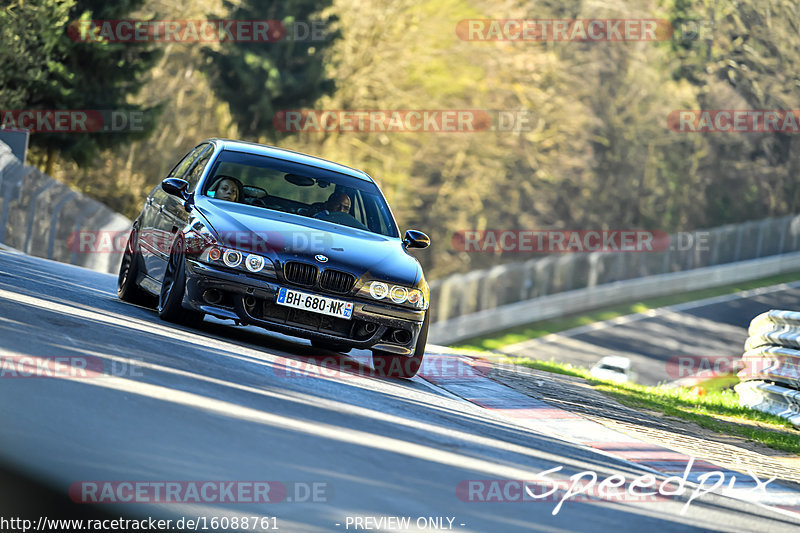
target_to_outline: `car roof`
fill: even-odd
[[[220,139],[214,138],[207,141],[218,145],[225,150],[243,152],[281,159],[288,160],[299,163],[317,167],[365,180],[374,183],[373,179],[363,171],[317,157],[273,146],[266,145],[245,141],[226,139]]]

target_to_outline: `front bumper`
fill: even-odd
[[[371,348],[404,355],[412,354],[420,332],[425,312],[357,300],[351,295],[329,294],[298,287],[299,290],[353,302],[353,312],[350,320],[283,306],[276,303],[277,293],[282,286],[293,288],[291,284],[281,284],[279,280],[253,276],[244,273],[228,271],[186,258],[186,289],[183,303],[184,307],[209,314],[221,318],[230,319],[303,338],[330,341],[356,348]],[[205,295],[214,289],[222,295],[221,301],[210,303]],[[401,330],[408,334],[397,334]]]

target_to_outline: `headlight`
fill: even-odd
[[[265,259],[261,256],[254,254],[249,254],[245,260],[245,265],[247,269],[251,272],[255,273],[261,271],[264,267],[265,263]]]
[[[399,304],[405,302],[408,297],[408,291],[405,287],[399,286],[393,286],[390,292],[390,296],[392,301]]]
[[[422,293],[419,289],[411,289],[407,287],[399,285],[391,285],[381,281],[372,281],[362,287],[359,291],[358,296],[365,297],[370,297],[376,300],[382,300],[388,297],[393,303],[409,306],[418,309],[425,309],[425,300]]]
[[[236,250],[228,249],[223,253],[223,263],[229,267],[234,268],[240,265],[242,260],[242,254]]]
[[[386,283],[377,281],[373,281],[369,287],[369,292],[372,297],[376,299],[383,299],[389,293],[389,289]]]
[[[242,252],[238,250],[229,248],[225,248],[217,244],[214,244],[205,248],[198,258],[199,261],[216,265],[223,265],[226,267],[251,273],[272,277],[276,277],[274,265],[270,259],[257,254]]]

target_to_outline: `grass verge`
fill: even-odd
[[[737,393],[728,386],[738,381],[735,377],[727,376],[716,378],[700,385],[705,389],[705,394],[699,395],[693,389],[662,386],[645,386],[632,383],[617,383],[599,380],[591,375],[588,369],[570,364],[564,364],[553,361],[521,359],[507,359],[507,362],[540,370],[584,378],[597,390],[630,407],[647,409],[670,416],[693,422],[704,428],[718,433],[738,436],[776,449],[800,455],[800,433],[787,421],[779,417],[763,413],[739,406]]]
[[[725,286],[659,297],[631,303],[615,305],[578,315],[536,322],[487,335],[462,341],[453,347],[474,350],[492,350],[516,343],[595,322],[607,320],[630,314],[639,313],[658,308],[748,290],[795,281],[800,277],[800,273],[789,273]]]

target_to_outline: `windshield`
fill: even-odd
[[[390,211],[377,186],[371,182],[343,174],[298,163],[247,153],[225,150],[220,153],[208,175],[203,188],[203,194],[210,197],[303,216],[392,237],[398,237],[399,233]]]
[[[622,374],[626,373],[626,370],[620,367],[612,366],[610,365],[604,364],[597,367],[600,369],[610,371],[617,373],[622,373]]]

